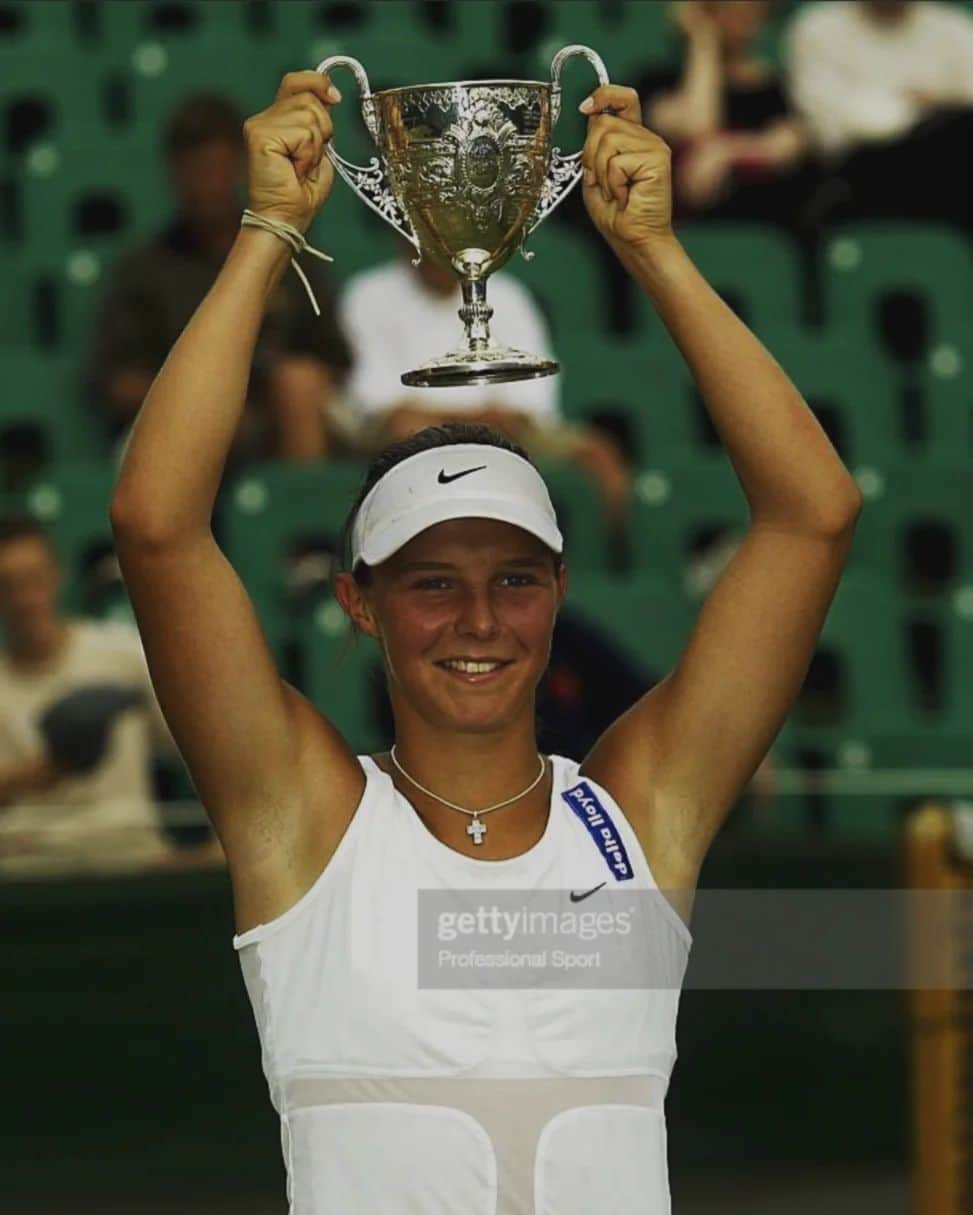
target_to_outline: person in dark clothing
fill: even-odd
[[[899,218],[951,223],[973,235],[973,186],[957,168],[973,133],[973,18],[965,7],[917,0],[843,0],[801,8],[787,33],[787,60],[791,95],[809,130],[813,157],[820,163],[824,180],[817,209],[820,223],[835,224],[864,219]]]
[[[87,355],[85,375],[88,398],[103,418],[110,441],[125,436],[170,348],[210,289],[239,230],[246,163],[242,116],[233,104],[218,94],[193,94],[174,110],[163,143],[178,212],[165,231],[119,257],[95,314]],[[246,408],[227,462],[235,465],[254,458],[319,459],[330,455],[334,437],[329,421],[332,405],[351,362],[350,350],[337,322],[328,271],[318,258],[301,260],[322,312],[317,317],[299,277],[292,273],[283,276],[269,305],[258,338]]]
[[[863,147],[850,156],[836,170],[831,205],[826,214],[827,222],[834,224],[864,219],[899,218],[944,222],[963,230],[973,238],[973,198],[969,184],[956,170],[957,152],[973,144],[973,106],[942,107],[923,119],[907,134],[876,147]]]
[[[804,124],[794,113],[776,72],[754,52],[754,41],[772,12],[772,0],[689,0],[673,7],[673,17],[686,38],[686,57],[682,67],[649,71],[638,84],[646,124],[668,142],[672,150],[675,219],[719,218],[761,221],[799,228],[802,222],[801,210],[819,176],[807,159],[808,139]]]
[[[549,665],[538,688],[536,705],[539,745],[547,751],[562,754],[581,761],[604,730],[661,677],[634,660],[612,640],[611,632],[599,627],[584,614],[564,605],[559,612],[553,632]]]

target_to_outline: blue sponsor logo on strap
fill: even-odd
[[[630,880],[634,875],[624,844],[610,816],[587,782],[581,781],[575,786],[560,794],[583,823],[608,864],[610,870],[617,881]]]

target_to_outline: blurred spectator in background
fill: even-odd
[[[354,364],[347,386],[345,431],[348,441],[365,455],[427,426],[455,419],[490,424],[519,441],[531,455],[566,459],[585,469],[599,484],[609,524],[618,535],[624,530],[632,478],[630,466],[616,438],[592,426],[566,423],[560,416],[558,401],[559,376],[491,385],[421,389],[401,384],[401,374],[462,344],[464,337],[459,313],[462,297],[458,277],[424,257],[417,268],[410,264],[416,251],[404,240],[402,259],[363,272],[351,279],[339,298],[339,321],[352,349]],[[549,358],[554,358],[544,317],[526,287],[502,271],[489,278],[488,301],[494,312],[489,326],[496,342]]]
[[[173,110],[163,144],[178,214],[162,233],[120,257],[111,274],[91,329],[86,375],[88,396],[103,415],[111,440],[127,431],[170,349],[209,290],[239,230],[246,163],[242,114],[224,96],[202,93],[190,97]],[[258,340],[248,400],[228,462],[232,465],[259,458],[304,460],[325,458],[330,452],[329,412],[332,398],[349,365],[348,348],[336,324],[330,278],[320,259],[301,259],[322,313],[318,318],[297,274],[285,273],[270,301]]]
[[[671,7],[672,18],[685,36],[685,56],[682,67],[650,72],[638,82],[646,124],[663,137],[672,149],[675,218],[728,218],[798,225],[816,174],[807,162],[808,138],[803,122],[794,114],[775,71],[754,49],[755,41],[773,11],[772,0],[687,0]]]
[[[538,748],[544,753],[561,754],[581,762],[604,731],[658,681],[660,674],[633,660],[615,641],[610,628],[574,608],[570,601],[562,605],[557,614],[553,631],[549,663],[538,686],[536,698],[536,717]]]
[[[181,758],[156,701],[137,628],[133,625],[61,615],[57,606],[63,571],[42,525],[27,515],[0,518],[0,617],[5,643],[0,652],[0,874],[11,877],[65,871],[97,872],[200,863],[223,863],[222,850],[215,835],[196,848],[175,848],[164,832],[153,795],[151,761],[153,752]]]
[[[814,152],[830,172],[819,197],[821,221],[833,222],[872,217],[925,218],[957,223],[973,232],[973,184],[962,167],[973,136],[973,16],[958,6],[921,0],[834,0],[799,10],[787,34],[791,97],[807,123]]]

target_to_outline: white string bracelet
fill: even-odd
[[[325,261],[333,262],[334,258],[308,244],[303,234],[291,225],[256,213],[249,209],[244,209],[241,220],[241,226],[256,226],[271,232],[290,245],[296,254],[306,251]],[[294,257],[289,260],[300,278],[311,301],[316,315],[320,316],[321,312],[307,277]]]

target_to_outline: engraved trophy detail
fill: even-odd
[[[325,75],[341,65],[353,71],[359,87],[363,122],[379,153],[367,166],[357,166],[338,155],[331,140],[325,149],[337,172],[365,202],[413,245],[418,255],[413,264],[426,257],[460,277],[463,304],[458,313],[465,327],[465,344],[402,375],[403,384],[426,387],[483,384],[536,378],[558,372],[557,362],[493,342],[488,325],[493,312],[486,299],[487,278],[519,249],[528,261],[534,256],[523,248],[525,240],[581,179],[581,151],[566,156],[550,142],[560,111],[560,74],[565,61],[576,54],[589,59],[601,84],[609,83],[603,60],[589,47],[574,44],[560,50],[552,61],[550,82],[507,80],[468,81],[400,87],[372,93],[364,67],[354,58],[337,54],[322,61],[315,70]]]

